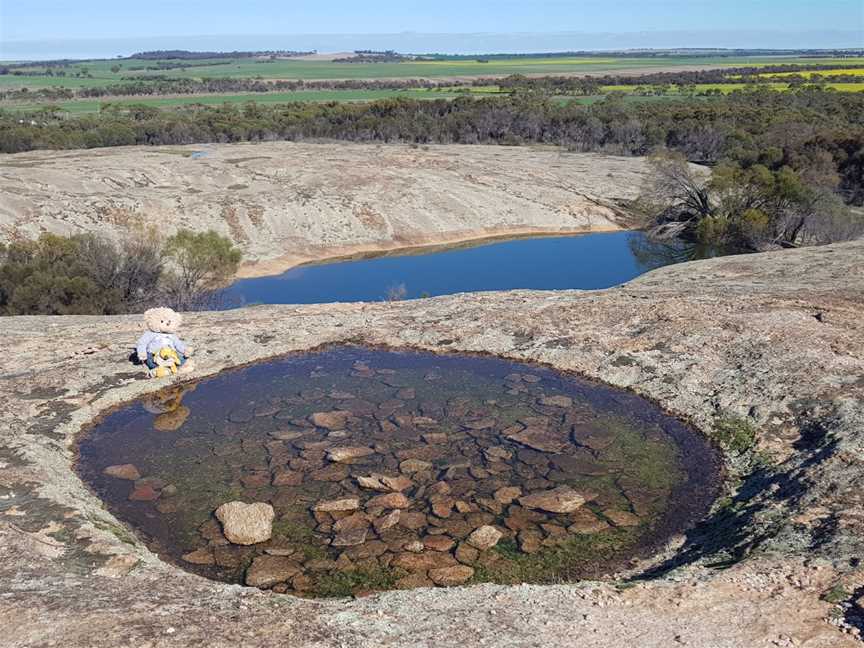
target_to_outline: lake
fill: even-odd
[[[378,301],[392,297],[408,299],[465,292],[522,289],[554,290],[573,289],[602,289],[621,284],[657,267],[712,255],[704,251],[679,244],[662,244],[653,242],[642,232],[614,232],[571,236],[539,237],[489,242],[445,249],[437,248],[410,254],[398,254],[296,267],[280,275],[240,280],[227,289],[227,301],[233,306],[258,303],[273,304],[298,304],[361,301]]]

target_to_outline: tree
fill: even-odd
[[[215,298],[235,274],[242,257],[241,251],[234,246],[231,240],[212,230],[196,233],[189,230],[181,230],[166,240],[164,253],[169,265],[165,281],[166,293],[173,306],[180,310],[198,309],[212,304]]]
[[[655,235],[678,236],[708,244],[755,250],[783,246],[793,246],[849,239],[864,233],[864,220],[856,217],[842,203],[836,193],[826,188],[809,184],[794,170],[787,166],[772,170],[760,163],[744,167],[737,163],[727,162],[716,167],[710,177],[699,177],[679,154],[662,153],[652,157],[648,185],[641,198],[641,204],[648,215]]]
[[[701,220],[711,217],[714,211],[705,177],[697,173],[681,154],[662,151],[649,157],[650,172],[647,182],[639,201],[654,227],[654,233],[669,236],[675,236],[688,231],[693,231]]]

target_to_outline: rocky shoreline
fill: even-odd
[[[155,225],[159,234],[168,235],[183,227],[199,230],[213,229],[233,240],[244,252],[239,278],[278,274],[299,264],[334,258],[501,237],[616,231],[630,226],[626,204],[637,197],[648,168],[644,159],[567,152],[555,147],[524,147],[444,145],[421,146],[372,144],[267,142],[252,144],[108,148],[58,153],[47,151],[0,156],[0,242],[36,237],[44,231],[65,235],[94,232],[111,237],[153,234],[146,229]]]
[[[188,315],[184,333],[199,350],[196,377],[296,350],[343,342],[452,352],[480,352],[544,364],[634,390],[727,444],[729,464],[737,478],[706,519],[655,557],[610,580],[569,585],[494,585],[392,592],[357,599],[308,600],[204,580],[162,562],[113,517],[72,471],[74,437],[102,411],[158,388],[126,360],[141,325],[138,317],[17,317],[2,320],[9,350],[0,359],[0,614],[6,620],[2,642],[7,646],[228,645],[357,646],[554,646],[567,636],[578,646],[800,646],[824,648],[858,645],[856,625],[863,591],[864,513],[861,495],[864,449],[864,242],[697,262],[656,270],[620,288],[600,291],[478,293],[407,302],[254,308]],[[717,423],[729,415],[747,420],[757,431],[754,442],[739,452]]]

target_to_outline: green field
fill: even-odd
[[[541,57],[493,58],[487,63],[466,59],[364,64],[297,60],[216,59],[188,62],[193,64],[166,70],[132,69],[156,66],[170,61],[126,60],[84,61],[53,69],[64,71],[66,76],[34,76],[0,75],[0,89],[62,87],[76,89],[122,83],[126,77],[142,80],[165,78],[243,78],[320,80],[345,79],[428,78],[464,78],[513,74],[551,75],[650,72],[685,66],[715,67],[760,66],[775,64],[799,64],[854,65],[856,59],[773,57],[663,57],[638,58],[560,57]],[[240,104],[252,101],[262,104],[297,102],[364,102],[396,97],[419,99],[450,99],[462,95],[491,96],[503,92],[499,86],[465,87],[455,85],[439,89],[327,90],[321,89],[286,92],[144,96],[68,100],[49,104],[69,114],[97,113],[106,105],[141,105],[171,109],[196,104],[205,105]],[[752,86],[742,83],[725,84],[699,84],[682,93],[676,86],[667,87],[658,95],[651,86],[625,85],[604,86],[597,96],[560,96],[553,98],[558,102],[595,103],[612,91],[625,93],[627,101],[649,101],[670,100],[715,89],[725,94]],[[825,83],[824,87],[844,92],[864,91],[864,65],[853,70],[826,70],[818,73],[827,76],[843,73],[861,74],[862,83]],[[50,105],[45,101],[0,102],[0,109],[31,110]],[[781,80],[787,74],[765,75],[765,85],[784,92],[790,86]],[[45,65],[35,64],[23,70],[45,71]]]
[[[487,97],[506,93],[497,86],[463,87],[454,86],[437,90],[426,89],[378,90],[312,90],[288,92],[224,94],[205,94],[174,96],[91,99],[62,101],[54,103],[0,102],[0,108],[21,111],[38,109],[49,105],[69,114],[97,113],[106,105],[124,106],[139,105],[170,109],[191,105],[203,105],[242,104],[250,102],[261,104],[277,104],[295,102],[366,102],[389,98],[406,98],[426,100],[447,99],[463,96]],[[669,100],[691,96],[673,87],[662,94],[651,94],[651,86],[621,85],[610,85],[601,87],[602,94],[587,96],[557,96],[553,98],[558,102],[565,103],[573,102],[587,105],[602,100],[609,92],[620,92],[626,95],[625,100],[640,102]],[[719,89],[723,94],[754,87],[750,84],[734,84],[700,84],[693,86],[696,93]],[[848,83],[827,83],[822,86],[843,92],[864,92],[864,84]],[[776,82],[761,84],[777,91],[785,91],[790,88],[788,83]]]
[[[864,68],[849,68],[845,69],[832,69],[812,71],[777,73],[767,73],[758,75],[767,78],[781,78],[795,76],[800,76],[809,78],[815,75],[824,77],[839,76],[850,76],[861,77],[864,83]]]
[[[724,94],[729,94],[735,91],[753,88],[754,84],[735,83],[718,84],[696,84],[692,86],[697,93],[705,92],[709,90],[719,90]],[[864,91],[864,83],[825,83],[820,86],[842,92],[855,92]],[[604,92],[618,91],[630,94],[642,89],[650,91],[651,86],[623,85],[602,86]],[[790,85],[785,82],[770,82],[768,83],[760,83],[758,87],[768,87],[776,91],[786,91],[790,89]],[[666,96],[681,94],[674,85],[670,90],[666,92]]]
[[[254,102],[260,104],[274,104],[296,102],[365,102],[394,97],[403,97],[421,99],[448,99],[456,97],[458,93],[420,90],[323,90],[288,92],[230,94],[214,94],[165,97],[141,97],[114,100],[108,99],[63,101],[50,104],[66,112],[73,114],[93,113],[99,111],[103,105],[141,105],[162,108],[173,108],[190,105],[216,105]],[[0,104],[0,108],[20,110],[31,110],[50,105],[45,103],[37,104]]]
[[[323,61],[230,59],[228,64],[214,64],[220,61],[209,61],[210,65],[197,65],[165,70],[133,70],[129,68],[158,65],[159,61],[132,60],[114,60],[81,62],[65,67],[66,77],[0,75],[0,88],[65,86],[71,88],[96,87],[123,82],[122,77],[223,78],[301,79],[306,80],[476,77],[517,74],[580,75],[622,72],[657,71],[681,66],[722,67],[759,66],[778,64],[854,64],[855,60],[847,59],[780,57],[703,57],[666,56],[662,57],[626,58],[567,57],[557,58],[530,57],[493,59],[486,63],[470,60],[444,60],[389,63],[338,63]],[[71,76],[85,70],[91,77]],[[31,69],[42,72],[45,68],[35,64]],[[114,73],[111,67],[122,66]]]

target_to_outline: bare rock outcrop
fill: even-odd
[[[180,228],[213,229],[233,239],[243,249],[245,262],[241,277],[277,273],[301,262],[342,255],[524,233],[610,231],[626,227],[627,215],[622,206],[637,195],[647,168],[644,159],[564,152],[556,148],[443,145],[427,146],[272,142],[248,144],[110,148],[57,153],[45,151],[0,156],[0,242],[37,236],[44,231],[63,234],[93,232],[117,237],[156,223],[163,234]]]
[[[860,497],[864,460],[864,241],[822,247],[709,260],[659,269],[621,287],[600,291],[484,293],[396,303],[263,307],[188,315],[184,329],[201,353],[196,376],[294,351],[347,341],[448,352],[484,352],[578,372],[651,398],[713,437],[724,417],[734,416],[754,426],[757,471],[730,451],[729,466],[740,474],[714,512],[665,551],[633,568],[651,576],[618,588],[614,575],[593,583],[410,590],[354,600],[315,600],[243,590],[188,574],[151,553],[122,526],[73,472],[75,436],[101,412],[159,388],[128,365],[129,346],[137,337],[140,317],[12,317],[1,322],[10,352],[0,357],[0,566],[3,642],[16,646],[41,646],[61,639],[66,647],[145,644],[163,646],[242,643],[249,646],[424,645],[458,648],[474,644],[559,646],[562,638],[577,637],[584,648],[637,645],[647,648],[681,645],[744,648],[773,645],[846,648],[860,645],[854,625],[855,602],[864,584],[864,506]],[[464,541],[469,528],[452,554],[429,547],[396,555],[407,574],[395,587],[429,587],[463,577],[480,555]],[[428,526],[425,515],[402,509],[391,531]],[[580,533],[614,522],[589,516],[585,505],[573,532]],[[585,427],[573,431],[587,448],[602,446],[603,438]],[[100,345],[102,359],[50,350]],[[536,549],[537,540],[514,531],[518,545]]]

